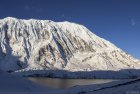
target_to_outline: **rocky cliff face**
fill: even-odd
[[[67,22],[55,22],[48,20],[36,20],[34,19],[26,20],[7,17],[8,18],[1,19],[0,22],[0,69],[8,71],[9,70],[32,69],[62,69],[72,71],[81,71],[104,70],[108,70],[133,69],[140,68],[140,64],[139,60],[136,59],[124,52],[108,41],[105,40],[97,36],[90,31],[85,27],[81,25],[73,23]]]

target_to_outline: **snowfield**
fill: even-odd
[[[140,78],[134,79],[132,80],[116,81],[111,82],[103,84],[97,84],[81,86],[75,86],[70,88],[64,89],[54,89],[47,87],[42,86],[34,83],[30,81],[25,78],[19,77],[20,76],[15,76],[5,72],[0,71],[0,94],[139,94],[140,90]]]
[[[42,86],[34,83],[29,80],[28,80],[25,78],[19,76],[15,76],[5,72],[1,71],[0,72],[0,94],[16,94],[14,93],[19,94],[23,93],[21,92],[26,93],[28,93],[26,94],[32,93],[32,94],[36,92],[46,92],[53,89],[50,89],[52,88]]]
[[[104,84],[91,85],[81,86],[76,86],[65,90],[59,91],[58,90],[58,94],[60,93],[61,94],[139,94],[140,92],[140,79],[136,79],[134,80],[130,80],[120,81],[116,81]]]

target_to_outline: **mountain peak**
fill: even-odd
[[[4,20],[17,20],[17,18],[11,17],[5,17]]]
[[[55,22],[48,20],[36,20],[32,19],[28,20],[17,19],[12,17],[8,17],[0,21],[0,69],[5,70],[10,70],[33,69],[59,69],[73,71],[82,71],[105,70],[117,70],[129,68],[138,68],[140,67],[139,62],[138,60],[127,54],[113,44],[106,40],[101,38],[94,34],[92,32],[82,25],[80,25],[75,23],[67,22]],[[13,22],[11,22],[5,26],[5,22],[4,20],[17,20]]]

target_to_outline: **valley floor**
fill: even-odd
[[[64,89],[54,89],[47,87],[41,86],[30,81],[24,78],[18,76],[14,76],[10,74],[3,72],[0,71],[0,94],[140,94],[140,78],[134,79],[132,80],[116,81],[111,82],[103,84],[83,85],[85,86],[75,86],[70,88]]]

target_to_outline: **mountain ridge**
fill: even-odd
[[[104,70],[108,70],[133,69],[139,69],[140,67],[140,62],[139,60],[134,58],[130,55],[122,51],[121,49],[116,47],[115,45],[108,41],[104,39],[99,37],[82,25],[65,21],[66,22],[56,22],[49,20],[38,20],[32,19],[26,20],[22,19],[18,19],[11,17],[6,17],[8,18],[0,19],[0,56],[0,68],[7,71],[10,70],[14,71],[22,69],[59,69],[73,71],[83,71]]]

